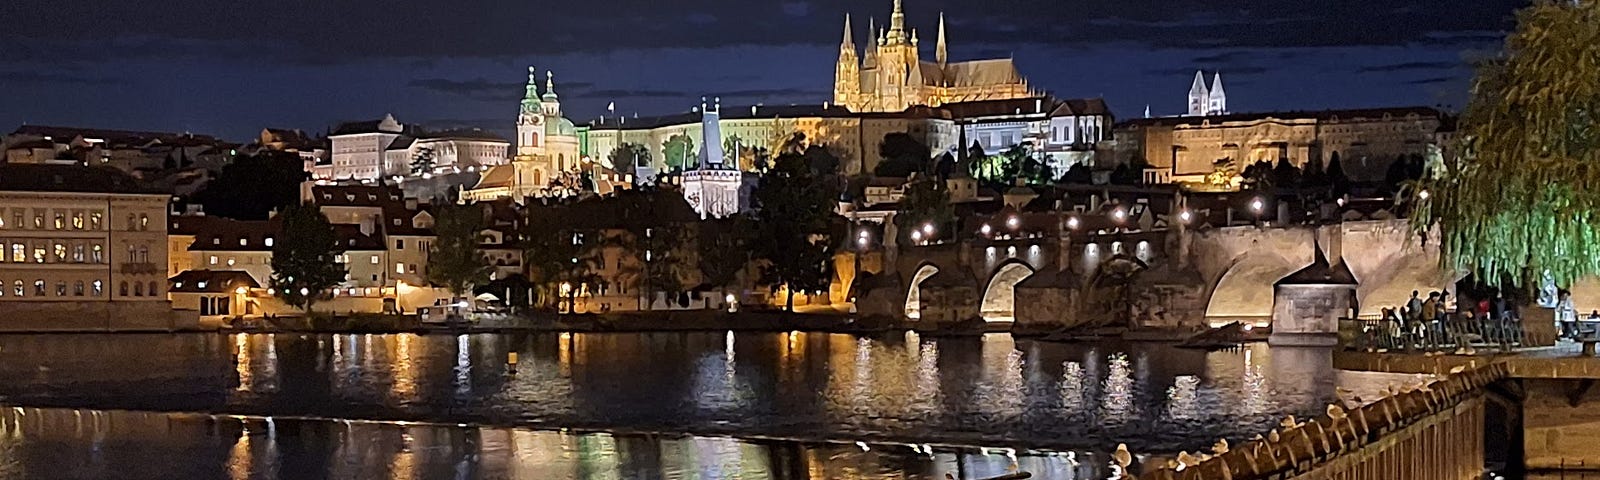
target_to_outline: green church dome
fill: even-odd
[[[577,130],[574,123],[566,118],[562,117],[557,117],[546,122],[546,136],[552,137],[554,136],[577,137]]]

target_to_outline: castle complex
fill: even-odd
[[[1035,96],[1010,59],[991,59],[957,62],[948,62],[945,24],[941,14],[933,62],[923,61],[919,55],[919,42],[916,30],[906,30],[901,0],[895,0],[888,30],[873,32],[874,26],[869,22],[869,44],[859,61],[849,16],[845,18],[842,44],[836,71],[834,102],[856,112],[900,112],[914,106],[940,106],[947,103],[1013,99]]]

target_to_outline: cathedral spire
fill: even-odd
[[[554,79],[553,71],[547,71],[546,76],[546,87],[544,97],[547,100],[552,100],[557,98],[553,84],[553,77]]]
[[[902,0],[894,0],[893,5],[893,11],[891,17],[891,23],[888,34],[888,39],[889,43],[896,44],[904,43],[906,40],[906,35],[904,25],[904,15],[902,5]]]
[[[869,16],[868,44],[864,50],[862,61],[862,69],[875,69],[877,66],[877,45],[881,44],[878,40],[877,27],[873,18]]]
[[[526,85],[525,95],[524,99],[537,99],[539,95],[537,88],[537,71],[535,66],[528,66],[528,81]]]
[[[945,21],[943,12],[941,12],[939,18],[939,23],[936,44],[936,60],[939,65],[944,66],[947,62],[947,55],[946,32]]]
[[[850,15],[846,13],[844,22],[844,26],[842,46],[847,46],[853,50],[854,50],[855,46],[852,35]]]

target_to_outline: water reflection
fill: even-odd
[[[1016,340],[1005,334],[962,338],[931,338],[899,333],[875,337],[802,333],[712,333],[473,335],[93,335],[0,337],[0,397],[11,404],[447,422],[550,428],[601,429],[626,432],[672,432],[818,440],[985,445],[1107,452],[1119,442],[1145,453],[1209,447],[1219,436],[1237,442],[1268,430],[1284,416],[1318,414],[1333,397],[1335,383],[1357,391],[1365,376],[1334,375],[1328,350],[1271,348],[1258,344],[1234,351],[1203,352],[1150,344],[1064,344]],[[254,451],[262,442],[230,442],[228,448]],[[397,467],[425,461],[401,455]],[[514,369],[507,364],[511,352],[520,359]]]
[[[853,445],[741,440],[724,437],[674,437],[571,433],[522,429],[464,427],[436,425],[58,409],[7,408],[0,412],[0,480],[43,480],[76,478],[183,479],[432,478],[559,479],[903,479],[984,478],[1022,469],[1041,479],[1103,478],[1104,469],[1078,463],[1079,454],[1029,454],[1002,449],[913,451],[921,448],[881,443],[863,450]]]

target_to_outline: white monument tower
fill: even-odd
[[[734,166],[725,165],[720,130],[720,98],[708,109],[702,98],[702,136],[697,168],[684,172],[682,177],[685,199],[701,214],[702,219],[728,217],[741,211],[740,193],[743,174]]]

